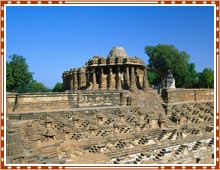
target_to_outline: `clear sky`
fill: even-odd
[[[206,67],[214,69],[214,6],[124,6],[33,6],[8,6],[6,9],[6,48],[7,62],[9,56],[13,54],[17,54],[25,57],[30,71],[34,73],[34,79],[42,83],[51,88],[58,82],[62,82],[62,73],[67,70],[84,65],[87,60],[95,55],[107,56],[113,46],[123,46],[128,55],[132,57],[137,56],[144,60],[147,65],[148,57],[144,51],[144,47],[149,45],[166,44],[172,44],[181,51],[186,51],[191,57],[189,61],[196,64],[196,70],[200,72]]]

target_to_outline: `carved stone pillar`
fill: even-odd
[[[109,71],[108,78],[107,88],[108,90],[112,88],[111,86],[113,85],[111,85],[112,77],[112,69],[113,68],[109,67]]]
[[[73,88],[73,72],[71,70],[70,75],[70,89],[72,92]]]
[[[67,86],[68,84],[67,90],[70,90],[71,88],[71,76],[69,71],[67,77],[67,83],[68,81]]]
[[[126,70],[126,84],[129,85],[130,84],[130,80],[129,82],[130,79],[129,72],[129,67],[127,65]]]
[[[78,90],[78,84],[77,71],[75,69],[73,72],[73,90]]]
[[[96,86],[96,77],[95,68],[93,68],[92,77],[92,89],[95,90]]]
[[[117,90],[121,90],[122,89],[121,82],[120,68],[121,67],[116,67],[117,71],[116,69],[116,88]]]
[[[123,73],[123,89],[127,89],[128,91],[129,85],[129,68],[130,67],[126,66],[122,69],[124,70]]]
[[[139,67],[135,68],[135,74],[134,72],[135,78],[135,82],[137,89],[142,89],[143,81],[142,81],[143,79],[140,74],[139,68],[137,68]],[[142,79],[141,80],[141,78],[142,78]],[[142,85],[141,83],[142,82]]]
[[[131,68],[130,82],[130,89],[131,91],[135,90],[136,86],[135,88],[136,84],[135,79],[134,67],[132,65],[131,67],[130,70]]]
[[[63,82],[63,90],[66,90],[66,84],[67,80],[66,82],[66,76],[64,72],[62,76]]]
[[[80,90],[81,86],[81,73],[79,69],[78,74],[78,90]]]
[[[100,80],[99,85],[99,89],[103,89],[103,79],[102,81],[103,75],[103,69],[104,68],[100,67],[100,70],[99,75],[100,73],[99,78]]]
[[[145,66],[144,70],[143,83],[143,87],[142,87],[144,91],[145,91],[148,86],[147,72],[147,68]]]
[[[89,87],[90,83],[90,71],[88,70],[86,70],[86,86]]]

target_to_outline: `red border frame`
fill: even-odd
[[[97,0],[94,2],[91,0],[74,1],[68,0],[63,1],[55,0],[48,1],[44,0],[34,1],[30,0],[25,1],[21,0],[15,1],[10,1],[2,0],[0,4],[1,4],[1,19],[0,26],[1,36],[0,41],[1,41],[0,45],[1,49],[0,65],[0,71],[1,75],[0,77],[2,84],[0,84],[0,89],[4,97],[4,87],[2,86],[5,82],[4,81],[4,75],[2,72],[4,69],[4,62],[5,58],[4,53],[4,27],[5,29],[4,20],[4,8],[6,4],[30,4],[39,4],[38,2],[40,1],[40,4],[65,4],[65,2],[72,2],[75,4],[112,4],[116,3],[129,4],[182,4],[212,4],[216,6],[216,69],[216,102],[218,102],[218,90],[220,86],[218,83],[218,76],[220,72],[219,69],[220,65],[219,64],[219,5],[219,1],[187,1],[189,0],[183,1],[163,1],[151,0],[150,2],[147,0],[141,0],[134,2],[135,1],[121,0],[120,1],[114,0],[105,1]],[[0,130],[1,136],[1,169],[65,169],[65,167],[68,167],[72,169],[104,169],[102,168],[109,169],[152,169],[147,166],[122,166],[118,167],[112,166],[74,166],[55,166],[51,165],[45,166],[37,166],[39,165],[31,166],[5,166],[4,149],[4,113],[1,113],[1,122],[0,120],[1,128],[1,132]],[[154,165],[159,169],[220,169],[219,162],[219,149],[216,149],[216,166],[180,166],[182,165],[176,166],[164,166]],[[218,111],[217,109],[216,117],[216,148],[219,148],[219,115]],[[1,95],[0,98],[1,102],[0,109],[4,109],[4,101]],[[215,103],[218,110],[219,103]],[[152,3],[156,1],[158,3]],[[155,166],[150,166],[153,167]]]

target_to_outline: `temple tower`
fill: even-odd
[[[140,58],[136,57],[129,57],[123,47],[113,47],[106,58],[102,56],[95,56],[88,60],[85,65],[81,68],[75,69],[77,68],[70,69],[70,71],[64,71],[63,76],[64,90],[128,90],[132,91],[137,90],[144,90],[148,87],[148,83],[146,74],[147,72],[147,68],[144,63]]]

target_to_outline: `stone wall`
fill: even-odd
[[[96,91],[79,91],[75,92],[49,93],[47,93],[18,94],[12,93],[7,93],[6,106],[6,111],[8,112],[35,111],[48,110],[67,109],[85,107],[94,107],[109,106],[113,106],[126,105],[127,103],[122,100],[122,99],[124,95],[121,91],[104,91],[100,92]],[[123,103],[120,102],[123,101]]]
[[[199,102],[210,101],[214,101],[214,90],[212,89],[180,89],[176,88],[178,89],[163,89],[161,93],[161,96],[164,102],[167,103],[171,103],[186,102],[184,103],[191,102]]]
[[[198,103],[205,104],[208,102],[212,103],[213,106],[214,104],[214,89],[163,89],[161,93],[161,96],[164,102],[163,106],[165,111],[167,115],[171,115],[173,111],[173,110],[176,106],[180,106],[184,104],[191,105],[195,104],[193,103]]]

